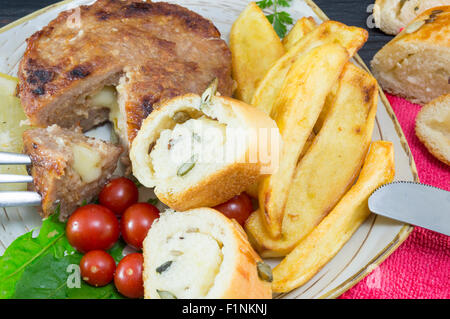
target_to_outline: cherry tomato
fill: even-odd
[[[79,251],[83,253],[93,250],[107,250],[111,248],[119,238],[119,223],[117,218],[114,213],[107,208],[96,204],[91,204],[78,208],[70,217],[66,226],[66,233],[70,244]]]
[[[243,226],[250,215],[253,211],[253,207],[252,202],[249,196],[245,193],[241,193],[240,195],[236,196],[228,201],[213,208],[222,213],[229,218],[234,218],[237,222]]]
[[[85,254],[82,258],[80,264],[81,277],[90,285],[98,287],[105,286],[113,280],[116,267],[115,261],[111,255],[106,252],[102,250],[93,250]]]
[[[134,183],[130,180],[124,177],[120,177],[112,180],[108,183],[105,186],[102,190],[99,195],[99,200],[100,204],[108,208],[118,215],[122,214],[127,208],[135,203],[137,203],[139,194],[138,189]]]
[[[121,229],[122,236],[126,243],[138,249],[142,249],[142,244],[151,226],[155,219],[159,218],[159,210],[154,206],[150,204],[146,203],[138,203],[129,207],[124,213],[120,221]]]
[[[126,256],[121,260],[117,266],[116,272],[114,276],[114,282],[117,289],[121,294],[129,298],[139,298],[143,297],[144,293],[144,289],[142,276],[143,266],[143,255],[140,253],[133,253]]]

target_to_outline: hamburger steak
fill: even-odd
[[[219,78],[219,93],[228,96],[232,94],[231,55],[226,43],[220,37],[220,33],[210,21],[183,7],[163,2],[144,2],[136,0],[99,0],[93,4],[60,13],[58,17],[27,40],[27,48],[19,67],[19,95],[25,111],[32,125],[42,127],[55,124],[68,129],[79,125],[85,131],[110,119],[110,115],[114,113],[116,128],[125,146],[133,140],[142,122],[158,103],[163,100],[187,93],[201,93],[215,77]],[[106,87],[114,86],[117,90],[118,110],[96,102],[94,97]]]

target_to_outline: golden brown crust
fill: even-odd
[[[448,35],[450,28],[450,6],[443,6],[439,7],[435,7],[425,11],[414,19],[412,23],[408,25],[402,33],[391,41],[392,44],[399,41],[410,42],[423,42],[429,45],[435,46],[437,45],[450,48],[450,38]],[[409,27],[416,21],[424,21],[424,24],[417,29],[417,31],[413,31],[415,27]]]
[[[239,256],[238,258],[237,267],[228,290],[225,291],[222,298],[225,299],[237,298],[248,299],[271,299],[272,295],[271,284],[260,279],[256,270],[257,268],[257,262],[262,261],[261,257],[256,253],[250,244],[244,231],[240,225],[234,220],[227,220],[233,224],[235,231],[235,236],[238,241]]]
[[[168,206],[176,210],[183,211],[190,209],[201,207],[212,207],[225,202],[234,196],[243,192],[250,186],[257,182],[260,176],[260,172],[259,167],[252,164],[240,163],[236,163],[219,171],[198,183],[178,193],[166,193],[158,191],[158,188],[155,189],[155,193],[160,200]]]
[[[396,35],[414,19],[423,12],[431,8],[450,4],[448,0],[376,0],[373,10],[373,15],[375,20],[376,26],[384,32],[388,34]]]
[[[33,125],[46,126],[55,123],[65,127],[81,122],[87,115],[72,110],[74,105],[83,104],[85,95],[99,89],[105,85],[117,85],[121,76],[127,75],[125,110],[128,119],[127,132],[131,141],[144,118],[152,111],[153,105],[164,99],[191,92],[201,93],[215,76],[219,78],[219,91],[225,95],[232,95],[231,55],[225,42],[220,39],[220,34],[213,24],[199,15],[183,7],[162,2],[144,2],[137,0],[98,0],[95,4],[63,12],[40,31],[36,32],[27,40],[28,46],[19,67],[19,94],[26,113]]]

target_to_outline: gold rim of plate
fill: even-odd
[[[397,249],[408,237],[414,227],[406,223],[400,230],[396,237],[367,264],[352,276],[338,286],[327,293],[319,296],[318,299],[333,298],[337,298],[355,285],[369,274]],[[382,102],[392,120],[403,149],[408,156],[410,168],[413,175],[414,181],[419,182],[419,179],[415,162],[402,129],[390,104],[383,91],[379,87],[379,93]],[[50,10],[54,9],[73,1],[71,0],[65,0],[43,8],[0,28],[0,34],[12,28],[30,20]],[[329,20],[328,16],[311,0],[303,0],[317,15],[323,21]],[[356,62],[363,68],[370,73],[369,68],[358,55],[355,55]]]

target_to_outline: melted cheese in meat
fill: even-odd
[[[215,278],[219,272],[223,257],[221,246],[214,238],[207,234],[196,232],[183,231],[175,234],[166,240],[157,252],[158,256],[155,259],[154,270],[156,273],[155,289],[170,292],[178,298],[196,298],[205,297],[214,284]],[[159,274],[157,271],[158,267],[167,263],[171,262],[167,268]]]
[[[88,183],[92,182],[96,180],[100,177],[102,173],[101,166],[101,158],[98,152],[87,145],[83,144],[72,144],[73,160],[72,167],[80,176],[83,182]]]
[[[122,136],[123,126],[124,120],[119,108],[116,88],[112,86],[106,86],[97,93],[87,98],[87,102],[88,104],[98,108],[110,108],[109,119],[113,126],[115,132]]]

